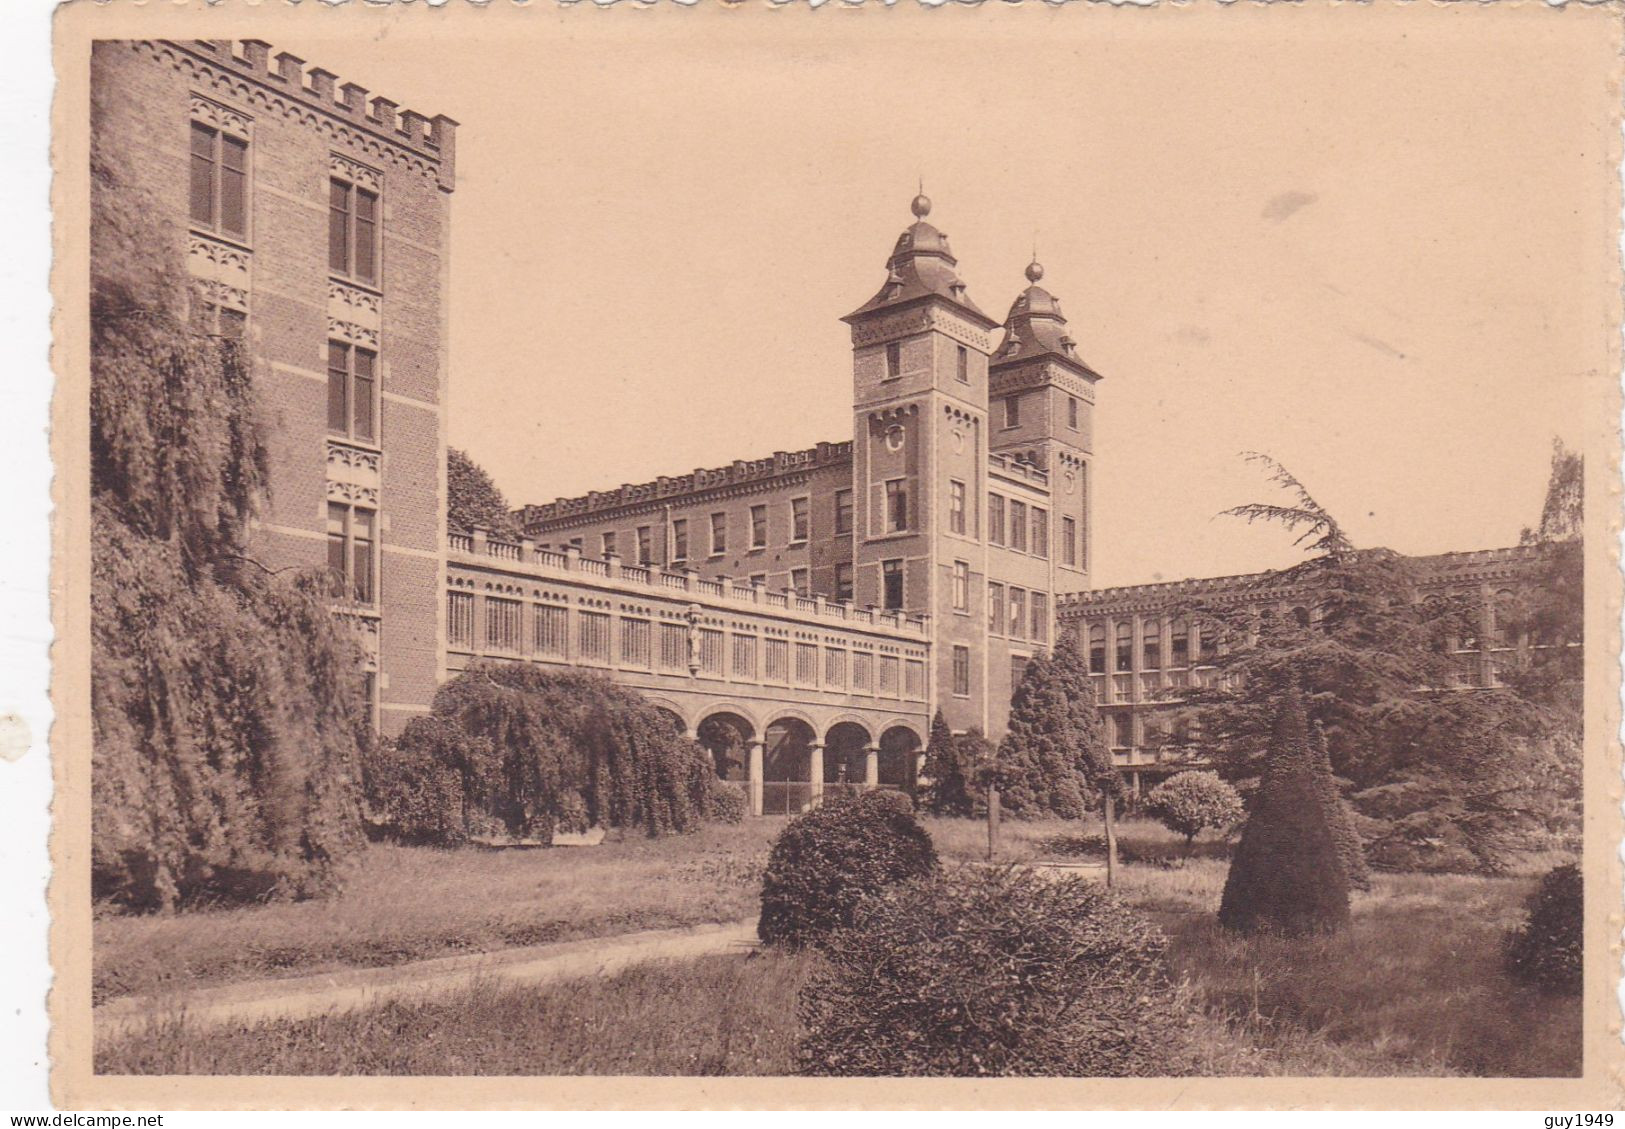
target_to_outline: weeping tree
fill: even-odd
[[[1181,720],[1194,726],[1219,771],[1245,791],[1256,789],[1263,774],[1276,703],[1290,686],[1297,686],[1334,774],[1350,783],[1350,800],[1376,836],[1367,849],[1372,862],[1389,867],[1494,871],[1512,855],[1574,825],[1578,792],[1578,697],[1577,648],[1522,653],[1498,687],[1465,694],[1450,689],[1460,677],[1446,640],[1477,636],[1483,608],[1476,595],[1423,594],[1425,577],[1415,562],[1386,550],[1357,550],[1339,523],[1286,468],[1264,455],[1250,454],[1290,496],[1287,504],[1253,503],[1225,511],[1233,517],[1285,527],[1308,555],[1298,566],[1261,576],[1235,600],[1192,602],[1180,610],[1222,643],[1210,657],[1217,677],[1182,694]],[[1533,584],[1540,623],[1579,617],[1578,576],[1570,586]],[[1547,570],[1565,558],[1556,547],[1545,556]]]
[[[312,894],[331,887],[341,862],[361,847],[357,784],[360,751],[368,740],[359,649],[332,618],[319,574],[267,568],[252,553],[249,522],[266,501],[267,451],[250,360],[238,341],[210,333],[183,273],[182,234],[138,187],[122,180],[119,130],[97,128],[92,147],[91,430],[91,536],[92,878],[94,895],[138,909],[171,909],[193,902]]]

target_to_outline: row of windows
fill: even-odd
[[[1017,393],[1003,397],[1003,428],[1019,428],[1021,421],[1021,394]],[[902,371],[901,342],[891,342],[886,345],[886,380],[900,378]],[[955,376],[959,383],[966,384],[970,382],[969,350],[963,345],[957,345],[956,350]],[[1080,414],[1079,401],[1069,394],[1066,398],[1066,419],[1068,428],[1075,431],[1080,427]]]
[[[1039,643],[1047,643],[1049,635],[1049,598],[1047,593],[1027,590],[1016,586],[990,581],[988,585],[988,629],[991,634],[1007,635],[1011,638],[1027,638]]]
[[[810,539],[810,497],[792,498],[789,503],[789,546],[803,544]],[[666,562],[680,565],[690,559],[690,524],[688,518],[673,518],[667,531],[669,551]],[[768,504],[758,504],[750,507],[748,515],[749,549],[763,549],[769,545]],[[708,515],[709,556],[722,556],[728,551],[729,533],[728,513],[721,511]],[[637,526],[634,532],[637,563],[644,565],[661,563],[657,550],[655,526]],[[835,494],[836,533],[850,533],[852,528],[852,491],[843,489]],[[603,555],[618,555],[621,549],[618,531],[605,531],[600,534],[600,548]],[[580,548],[579,538],[571,542]]]
[[[1175,669],[1189,667],[1192,655],[1192,628],[1185,620],[1176,620],[1169,627],[1168,667]],[[1112,651],[1112,670],[1125,672],[1134,670],[1134,627],[1131,621],[1123,620],[1116,623]],[[1090,673],[1107,674],[1107,630],[1105,624],[1095,623],[1086,628]],[[1140,670],[1159,670],[1163,668],[1162,642],[1159,629],[1145,634],[1140,643]],[[1216,633],[1196,631],[1200,662],[1211,662],[1218,654],[1218,641]]]
[[[530,653],[538,656],[671,671],[686,671],[696,663],[701,673],[723,676],[725,671],[733,677],[896,696],[900,687],[910,699],[924,695],[924,661],[779,639],[734,632],[730,648],[721,629],[701,627],[692,641],[689,625],[625,616],[616,617],[607,612],[578,610],[575,655],[569,652],[569,609],[555,605],[534,605],[531,610],[533,624]],[[453,646],[473,648],[478,637],[487,651],[517,655],[526,655],[524,625],[525,603],[520,599],[486,596],[482,633],[477,634],[474,594],[452,591],[447,598],[448,639]]]
[[[189,214],[193,226],[243,243],[249,239],[249,139],[195,120],[190,127]],[[379,278],[379,235],[380,203],[377,191],[342,177],[329,178],[329,265],[331,272],[368,285],[377,285]]]

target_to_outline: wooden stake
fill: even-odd
[[[1115,885],[1117,858],[1117,850],[1115,826],[1115,797],[1108,793],[1104,798],[1104,829],[1106,844],[1106,883],[1109,888]]]
[[[998,826],[1000,815],[1000,802],[998,790],[995,785],[990,784],[988,788],[987,808],[988,814],[987,834],[988,834],[987,859],[990,863],[994,861],[997,849]]]

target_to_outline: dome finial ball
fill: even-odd
[[[916,218],[923,220],[931,212],[931,200],[922,193],[914,198],[911,203],[911,211]]]
[[[1039,262],[1035,258],[1027,267],[1024,274],[1030,283],[1036,284],[1044,277],[1044,269]]]

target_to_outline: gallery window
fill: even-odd
[[[639,526],[636,531],[638,559],[639,565],[648,565],[653,564],[652,528],[648,526]]]
[[[247,180],[248,140],[199,122],[191,122],[190,219],[195,226],[239,240],[247,239]]]
[[[1015,550],[1025,552],[1027,548],[1027,508],[1025,503],[1012,499],[1009,503],[1009,547]]]
[[[606,558],[617,554],[617,537],[615,532],[611,531],[606,531],[601,534],[601,555]]]
[[[836,491],[835,498],[835,533],[840,534],[852,533],[853,528],[853,495],[851,490],[845,489]]]
[[[715,556],[723,555],[727,548],[727,537],[726,514],[722,512],[712,513],[710,520],[710,529],[711,539],[710,555]]]
[[[1005,629],[1004,618],[1004,586],[1001,582],[988,581],[988,629],[991,633],[1003,635]]]
[[[791,542],[803,542],[809,539],[810,533],[810,499],[805,497],[791,499]]]
[[[686,519],[673,519],[672,526],[672,563],[686,562],[688,555],[688,523]]]
[[[988,497],[988,539],[991,544],[1000,545],[1005,545],[1005,500],[1001,495],[990,493]]]
[[[970,566],[968,562],[960,560],[955,560],[952,567],[952,594],[953,606],[956,611],[970,611]]]
[[[1076,523],[1075,519],[1069,516],[1062,516],[1060,526],[1060,558],[1063,565],[1076,567],[1077,562],[1077,544]]]
[[[1133,624],[1127,620],[1121,620],[1116,624],[1115,647],[1115,671],[1127,672],[1132,670],[1133,656]]]
[[[1088,630],[1088,648],[1089,670],[1091,674],[1106,674],[1106,630],[1104,624],[1091,624]]]
[[[952,657],[952,692],[958,696],[968,696],[970,692],[970,654],[968,646],[954,645]]]
[[[1008,633],[1011,638],[1022,638],[1026,635],[1027,595],[1026,590],[1012,586],[1008,590],[1009,617],[1008,626]]]
[[[370,285],[376,284],[378,276],[378,221],[379,203],[377,192],[340,178],[331,178],[330,184],[329,227],[329,265],[331,271]]]
[[[950,533],[965,534],[967,527],[966,511],[967,507],[967,495],[965,483],[957,480],[949,480],[949,498],[948,515]]]
[[[377,440],[377,354],[373,350],[337,340],[329,340],[328,346],[328,428],[333,433],[370,442]]]
[[[767,505],[752,505],[749,510],[751,537],[750,544],[752,549],[765,548],[767,541]]]
[[[1041,508],[1034,506],[1031,511],[1031,550],[1034,555],[1040,558],[1047,558],[1049,554],[1048,512]]]
[[[1035,591],[1031,593],[1031,638],[1037,643],[1047,643],[1049,636],[1049,617],[1048,594]]]

